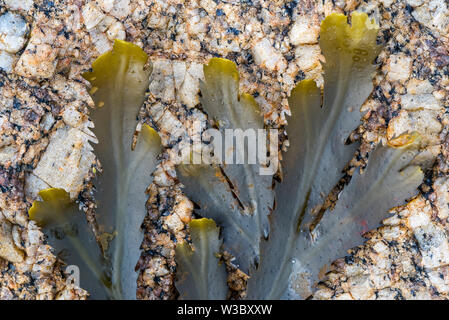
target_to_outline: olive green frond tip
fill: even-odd
[[[155,132],[157,131],[147,124],[144,124],[140,133],[142,136],[145,142],[150,145],[160,145],[161,143],[161,139],[159,135],[157,132]]]
[[[219,229],[211,218],[193,219],[189,224],[193,248],[186,242],[177,245],[175,257],[177,265],[177,275],[176,286],[180,294],[180,299],[201,300],[220,300],[225,299],[228,291],[226,277],[226,271],[224,266],[217,257],[217,255],[223,242],[219,238]]]
[[[200,219],[192,219],[189,223],[189,228],[194,242],[198,238],[203,234],[212,233],[219,234],[219,229],[214,221],[214,220],[206,218],[202,218]],[[190,245],[186,242],[182,242],[176,246],[176,251],[183,251],[183,254],[189,255],[194,253]]]
[[[335,52],[336,49],[342,51],[350,52],[354,61],[364,60],[372,62],[379,52],[380,48],[376,41],[379,27],[373,19],[370,20],[367,14],[362,12],[354,12],[351,17],[351,26],[347,22],[347,17],[342,14],[333,13],[327,17],[322,21],[320,35],[320,45],[324,54]]]
[[[189,224],[190,229],[193,230],[198,231],[202,231],[213,230],[218,229],[214,220],[206,218],[202,218],[200,219],[193,219]]]
[[[34,201],[32,206],[28,212],[30,219],[36,221],[38,225],[42,227],[55,221],[62,218],[63,213],[69,208],[73,205],[73,201],[71,200],[69,195],[64,189],[58,188],[50,188],[39,191],[39,195],[43,201]]]
[[[99,85],[115,70],[123,66],[119,62],[123,60],[123,56],[129,59],[128,63],[131,62],[139,65],[143,67],[148,59],[148,55],[137,45],[121,40],[116,39],[113,46],[113,49],[99,56],[92,64],[92,71],[84,73],[83,77],[87,80],[94,86]]]
[[[351,18],[351,25],[348,24],[347,20],[347,16],[338,13],[334,13],[328,16],[322,21],[321,28],[321,37],[334,36],[333,40],[338,42],[339,44],[350,45],[355,43],[368,35],[377,35],[379,27],[373,18],[370,20],[367,14],[363,12],[356,12],[358,11],[352,13]],[[355,41],[350,43],[349,40]],[[373,34],[367,34],[371,32]]]
[[[239,97],[240,99],[244,104],[252,107],[255,113],[261,116],[262,116],[262,114],[260,108],[253,95],[246,93],[242,93]]]
[[[217,76],[231,75],[235,80],[239,81],[239,75],[238,70],[236,64],[232,61],[227,59],[221,58],[212,58],[207,65],[204,65],[203,69],[206,81],[207,82],[210,77]]]
[[[305,95],[309,94],[314,93],[319,89],[315,81],[311,79],[306,79],[301,81],[300,81],[291,92],[291,96],[298,95]]]
[[[115,52],[119,54],[123,54],[131,56],[133,56],[143,62],[147,62],[148,56],[139,46],[129,42],[117,39],[114,42],[113,48],[113,52]]]

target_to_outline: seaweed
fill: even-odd
[[[58,188],[52,188],[48,189],[40,190],[39,195],[42,201],[37,200],[33,202],[31,207],[28,212],[30,219],[36,221],[37,225],[41,227],[44,227],[51,224],[66,220],[69,209],[73,206],[73,202],[70,197],[70,196],[64,189]]]
[[[186,241],[176,246],[177,277],[176,286],[181,293],[179,298],[185,300],[222,300],[226,299],[228,289],[226,283],[226,270],[224,264],[220,262],[217,256],[219,253],[222,242],[219,238],[219,230],[214,221],[210,219],[203,218],[193,220],[189,223],[189,227],[193,248]]]
[[[279,211],[275,211],[272,218],[275,222],[272,227],[273,238],[265,244],[261,261],[261,266],[252,276],[248,283],[248,298],[258,299],[293,298],[307,298],[312,291],[313,286],[319,279],[319,273],[322,268],[329,265],[336,259],[345,255],[347,250],[363,242],[363,233],[379,225],[380,221],[385,217],[389,209],[414,195],[423,178],[423,174],[418,166],[407,166],[417,153],[416,144],[410,144],[396,149],[386,146],[381,146],[372,152],[367,168],[363,174],[358,171],[354,174],[349,185],[343,190],[333,210],[328,209],[312,233],[308,228],[315,217],[306,213],[301,225],[303,228],[298,228],[298,211],[303,209],[295,206],[296,214],[286,214],[286,210],[283,205],[279,204]],[[297,279],[302,279],[301,290],[295,292]],[[285,184],[292,183],[287,178]]]
[[[146,213],[145,203],[147,199],[146,190],[152,180],[152,173],[157,164],[157,156],[161,150],[160,138],[156,131],[146,124],[138,126],[137,114],[145,98],[145,93],[148,87],[151,68],[146,67],[148,57],[138,46],[124,41],[116,40],[112,49],[95,60],[90,71],[83,75],[92,85],[91,94],[97,106],[90,115],[94,125],[94,132],[98,141],[94,148],[97,157],[101,164],[101,170],[95,170],[96,176],[93,182],[96,189],[95,198],[97,202],[96,218],[102,233],[98,240],[100,251],[103,255],[102,268],[108,281],[108,297],[118,299],[136,299],[137,275],[134,270],[140,255],[140,245],[143,239],[143,233],[138,231]],[[44,202],[35,202],[29,216],[38,220],[54,215],[51,205],[54,201],[62,203],[67,200],[63,196],[64,190],[60,191],[41,192]],[[41,213],[37,216],[36,209]],[[58,197],[62,197],[60,200],[54,200]]]
[[[331,14],[321,23],[320,44],[326,61],[324,65],[324,90],[322,107],[320,90],[312,80],[302,80],[292,92],[289,101],[291,113],[287,128],[290,147],[283,157],[284,180],[276,189],[276,199],[277,207],[272,217],[271,238],[263,244],[260,268],[254,272],[248,282],[248,299],[273,299],[291,296],[292,282],[299,275],[308,281],[302,284],[305,294],[310,293],[319,271],[325,264],[344,254],[346,250],[361,242],[361,227],[355,222],[365,219],[365,228],[374,228],[389,208],[412,195],[422,180],[422,174],[419,168],[413,167],[403,170],[414,154],[415,143],[406,143],[403,148],[378,147],[371,155],[366,173],[362,175],[358,173],[340,195],[334,211],[328,209],[312,234],[310,227],[316,218],[312,213],[319,210],[324,201],[343,175],[342,170],[354,156],[359,144],[345,144],[350,133],[359,126],[361,115],[360,106],[372,91],[372,75],[375,68],[373,62],[380,49],[376,42],[378,26],[364,13],[353,12],[352,25],[348,26],[346,16],[339,14]]]
[[[373,90],[372,77],[376,67],[373,63],[380,50],[377,40],[378,26],[364,13],[353,12],[350,26],[345,15],[332,13],[321,24],[320,45],[325,59],[324,68],[324,92],[311,80],[303,80],[292,90],[289,100],[291,112],[287,128],[290,149],[282,155],[282,181],[275,189],[275,208],[270,217],[270,232],[268,238],[260,243],[260,263],[251,265],[247,291],[247,299],[307,298],[313,290],[313,286],[319,279],[318,275],[322,267],[344,254],[346,250],[361,243],[363,233],[375,227],[386,214],[390,208],[412,197],[423,178],[421,168],[409,164],[419,149],[420,135],[407,133],[384,146],[377,146],[370,154],[369,162],[363,172],[357,169],[333,206],[324,206],[325,201],[344,176],[344,170],[359,148],[359,142],[348,143],[348,136],[359,127],[362,114],[359,108]],[[224,234],[231,234],[239,239],[240,247],[234,246],[236,250],[248,244],[227,230],[233,206],[224,211],[221,207],[230,202],[229,191],[217,186],[219,178],[212,179],[212,168],[206,168],[210,177],[203,181],[198,180],[206,173],[196,172],[192,175],[200,187],[195,189],[200,194],[195,197],[209,204],[199,213],[214,218],[223,229]],[[250,221],[239,221],[234,219],[230,230],[251,230]],[[239,119],[227,118],[222,104],[216,104],[218,119],[225,118],[237,127]],[[180,181],[190,183],[187,190],[196,186],[189,179]],[[215,77],[219,79],[224,72],[217,69]],[[256,190],[264,188],[265,184],[256,184]],[[221,101],[217,97],[212,101]]]
[[[272,188],[272,175],[259,175],[260,165],[247,161],[243,164],[230,164],[229,160],[226,165],[212,164],[185,164],[178,167],[178,175],[179,179],[185,187],[184,191],[191,200],[198,204],[201,208],[196,212],[204,217],[214,219],[223,229],[224,248],[235,256],[235,263],[243,271],[248,273],[251,266],[258,265],[260,250],[259,245],[260,239],[268,237],[269,231],[268,215],[273,204],[274,194]],[[243,134],[247,129],[256,130],[264,128],[263,117],[256,102],[250,94],[239,94],[239,77],[236,65],[229,60],[218,58],[212,58],[204,68],[205,81],[200,84],[202,107],[215,122],[223,137],[228,129],[240,129]],[[248,147],[240,155],[238,149],[225,146],[226,150],[222,153],[227,157],[239,157],[249,160]],[[237,143],[234,135],[233,147]]]
[[[116,40],[113,49],[98,58],[92,65],[92,72],[85,73],[84,77],[91,82],[93,98],[97,107],[91,117],[95,125],[94,132],[99,142],[95,147],[95,152],[99,160],[103,165],[103,170],[94,183],[97,190],[96,197],[98,204],[97,216],[99,223],[107,232],[115,235],[110,248],[112,267],[111,278],[114,298],[135,298],[137,275],[133,270],[140,255],[139,247],[143,239],[143,232],[138,232],[146,213],[145,205],[147,198],[145,192],[152,180],[151,175],[157,163],[157,156],[161,150],[160,137],[149,125],[143,125],[136,143],[133,143],[136,129],[138,112],[145,99],[145,93],[148,88],[151,69],[146,67],[148,57],[138,46],[124,41]]]
[[[283,154],[282,171],[283,181],[273,190],[273,174],[260,175],[260,165],[252,163],[242,164],[185,164],[178,166],[178,176],[188,197],[198,205],[196,213],[205,218],[194,220],[189,224],[192,244],[184,242],[176,246],[177,276],[176,285],[182,299],[225,299],[227,292],[225,267],[219,261],[219,251],[229,251],[235,258],[232,262],[249,276],[247,298],[254,299],[307,298],[318,279],[320,269],[344,254],[346,250],[360,243],[364,232],[375,227],[390,208],[412,197],[423,178],[421,168],[409,164],[419,149],[419,134],[407,133],[388,143],[375,148],[364,171],[357,170],[339,195],[334,207],[323,207],[323,203],[344,175],[344,169],[359,149],[359,142],[347,143],[349,135],[360,125],[360,107],[372,91],[372,76],[376,67],[373,63],[381,48],[376,42],[378,27],[365,13],[353,12],[350,26],[345,15],[333,14],[324,19],[321,26],[320,44],[325,60],[323,93],[313,80],[302,80],[292,91],[289,100],[291,111],[287,129],[290,148]],[[94,181],[98,203],[97,218],[105,236],[100,242],[106,265],[90,264],[92,271],[108,289],[108,295],[113,298],[135,298],[137,275],[134,271],[143,235],[137,231],[145,215],[146,189],[150,182],[161,149],[159,135],[147,125],[137,126],[137,111],[144,100],[151,68],[146,68],[147,56],[139,47],[122,41],[115,41],[113,50],[97,59],[85,77],[92,85],[92,94],[97,107],[92,114],[98,144],[94,148],[103,168]],[[222,135],[228,130],[259,130],[264,128],[263,117],[252,95],[239,93],[239,77],[236,65],[227,59],[212,58],[204,68],[205,81],[201,83],[201,105]],[[61,222],[73,206],[64,190],[41,191],[42,202],[35,202],[29,216],[41,225]],[[252,156],[245,147],[243,154],[224,148],[225,157],[248,159]],[[81,254],[87,263],[97,253]],[[81,235],[78,229],[73,235],[65,233],[68,238],[77,238]],[[298,278],[302,290],[296,290]],[[233,146],[238,138],[233,136]],[[114,238],[109,246],[108,238]]]
[[[107,271],[106,264],[100,249],[83,212],[79,210],[75,203],[64,189],[58,188],[50,188],[39,191],[39,195],[42,200],[35,200],[28,212],[30,219],[36,222],[37,225],[42,228],[46,236],[47,240],[61,259],[67,264],[76,266],[79,270],[81,276],[79,280],[82,287],[86,289],[91,295],[98,299],[104,299],[108,297],[110,288],[110,282]]]

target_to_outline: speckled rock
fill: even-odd
[[[351,263],[350,257],[336,262],[340,269],[329,274],[329,280],[314,297],[342,299],[349,298],[382,299],[422,297],[431,298],[448,293],[445,240],[446,225],[435,220],[430,204],[439,209],[436,214],[447,219],[447,165],[444,160],[448,145],[445,141],[448,121],[445,109],[448,105],[448,9],[444,0],[316,1],[271,1],[257,0],[244,2],[203,0],[188,1],[176,0],[157,1],[143,0],[34,0],[0,0],[0,15],[26,21],[27,28],[16,45],[21,48],[8,52],[0,47],[0,132],[0,210],[13,229],[8,241],[24,252],[22,263],[0,259],[0,298],[11,299],[86,298],[86,293],[80,289],[66,285],[61,267],[37,226],[28,220],[27,210],[42,187],[61,186],[69,189],[72,197],[83,199],[79,204],[85,208],[93,203],[82,197],[83,190],[89,187],[89,172],[95,161],[88,140],[94,139],[88,117],[92,101],[88,95],[86,83],[80,76],[99,55],[111,49],[114,38],[125,39],[141,46],[149,55],[154,67],[148,97],[139,115],[140,121],[148,123],[158,130],[165,148],[161,164],[154,173],[154,182],[149,188],[148,214],[142,226],[145,234],[141,257],[137,264],[139,274],[137,297],[144,299],[172,299],[177,295],[173,285],[175,272],[174,245],[189,237],[186,226],[192,215],[192,205],[182,194],[173,169],[182,146],[178,137],[194,137],[193,124],[199,122],[202,129],[206,127],[207,117],[199,107],[199,82],[203,78],[202,65],[215,56],[231,59],[237,64],[241,78],[241,91],[251,93],[262,107],[267,127],[283,127],[288,109],[287,96],[297,82],[309,77],[322,84],[322,59],[317,43],[320,21],[331,12],[365,11],[380,23],[379,41],[386,45],[377,62],[381,65],[374,81],[375,89],[363,107],[365,114],[359,133],[365,146],[406,131],[419,130],[426,145],[418,159],[430,169],[439,158],[432,184],[419,200],[402,209],[363,246],[357,251],[358,263]],[[240,297],[244,296],[244,276],[230,276]],[[402,212],[418,209],[420,213],[409,219]],[[369,260],[373,247],[379,255],[376,260]],[[421,275],[422,260],[427,267],[425,276]],[[395,263],[399,263],[398,272],[389,269]],[[369,274],[363,261],[371,261]],[[384,275],[392,271],[392,279]],[[55,164],[59,170],[49,170]],[[433,241],[425,239],[430,233]]]
[[[0,210],[2,217],[2,253],[8,243],[10,249],[15,249],[16,255],[1,255],[0,262],[0,294],[2,299],[52,299],[58,297],[64,297],[74,299],[85,299],[88,293],[79,288],[66,284],[64,266],[58,259],[50,246],[46,244],[44,234],[33,222],[28,220],[27,212],[33,200],[37,199],[37,192],[48,185],[31,173],[49,144],[48,135],[53,136],[52,132],[64,125],[64,121],[82,131],[86,128],[76,120],[74,109],[82,110],[83,120],[87,119],[85,107],[92,103],[85,86],[77,80],[80,74],[79,51],[81,49],[73,31],[80,27],[78,9],[72,2],[46,1],[8,1],[0,1],[0,15],[16,21],[14,27],[5,25],[6,20],[2,20],[0,59],[1,63],[0,69]],[[16,37],[13,47],[5,48],[5,39],[9,41],[12,36]],[[77,81],[68,81],[69,75]],[[61,117],[66,105],[68,111]],[[77,187],[81,186],[83,181],[77,181]],[[55,72],[63,74],[54,77]],[[36,183],[26,183],[31,182],[34,177]],[[28,30],[32,24],[33,31]],[[82,99],[83,95],[90,100]]]
[[[15,246],[13,239],[13,229],[12,224],[8,221],[1,217],[0,218],[0,257],[9,261],[17,263],[23,262],[24,258],[24,253],[20,249]]]

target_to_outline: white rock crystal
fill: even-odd
[[[94,45],[100,55],[110,50],[112,50],[112,44],[104,33],[98,32],[97,28],[90,31],[91,40],[92,38]]]
[[[300,16],[295,22],[289,34],[290,38],[290,42],[294,45],[305,44],[312,44],[317,43],[318,38],[320,29],[319,26],[310,23],[310,18],[306,16]]]
[[[33,172],[34,175],[47,183],[52,187],[65,189],[74,198],[80,191],[83,179],[87,176],[89,170],[94,160],[94,156],[92,152],[92,146],[88,143],[94,139],[76,128],[62,127],[55,132],[50,143],[42,157],[40,162]],[[65,155],[61,159],[60,155]]]
[[[97,3],[101,9],[105,12],[110,12],[112,9],[114,5],[114,0],[98,0]]]
[[[91,2],[84,6],[82,10],[82,14],[87,31],[93,28],[101,22],[101,21],[105,16],[103,12],[93,3],[95,2]]]
[[[116,21],[108,28],[107,32],[107,36],[109,40],[114,41],[115,39],[124,40],[125,40],[126,36],[125,28],[121,22],[117,21]]]
[[[12,224],[0,215],[0,257],[12,262],[22,262],[24,258],[23,256],[23,252],[16,247],[13,241],[12,236]]]
[[[6,51],[10,53],[15,53],[22,49],[26,41],[26,35],[28,30],[28,26],[26,22],[22,16],[15,13],[7,12],[0,16],[0,50]]]
[[[401,96],[401,103],[403,108],[407,110],[427,109],[434,110],[439,110],[442,108],[439,101],[431,94],[422,94],[416,95],[409,94]]]
[[[412,69],[412,59],[404,54],[400,53],[402,54],[391,55],[388,66],[389,67],[389,71],[387,75],[387,79],[391,81],[403,81],[407,80],[410,76]]]
[[[286,66],[286,62],[282,55],[273,47],[268,39],[264,38],[256,44],[254,48],[253,47],[254,56],[256,64],[260,65],[266,68],[271,71],[277,70],[280,71],[285,70]]]
[[[111,14],[115,17],[119,19],[122,19],[129,15],[131,11],[130,2],[130,0],[114,0],[113,8],[112,9],[110,13]]]
[[[21,10],[26,11],[30,10],[33,4],[33,0],[4,0],[6,6],[10,8],[12,10]]]
[[[309,70],[320,66],[320,62],[317,58],[320,54],[321,50],[318,44],[314,45],[306,45],[298,46],[295,51],[296,58],[296,62],[300,69],[304,71],[309,71]]]
[[[13,66],[14,60],[14,55],[4,51],[0,51],[0,69],[2,69],[7,72],[11,72]]]

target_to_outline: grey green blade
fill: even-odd
[[[177,274],[176,286],[180,294],[180,299],[185,300],[225,300],[228,290],[226,282],[226,270],[224,264],[218,260],[218,256],[222,242],[219,238],[219,230],[214,221],[210,219],[203,218],[193,220],[189,223],[190,231],[193,247],[186,242],[177,245],[176,250]]]
[[[234,262],[243,271],[248,273],[251,266],[258,264],[260,254],[259,243],[261,238],[268,236],[269,230],[268,215],[272,207],[274,195],[272,188],[272,175],[260,175],[259,171],[261,167],[258,163],[249,163],[248,157],[253,155],[248,152],[248,143],[243,150],[230,148],[224,144],[225,130],[234,129],[251,132],[257,136],[257,130],[264,128],[263,118],[253,97],[246,94],[239,94],[239,79],[237,69],[233,62],[223,59],[213,58],[204,68],[205,81],[201,85],[201,103],[210,118],[215,120],[218,125],[218,129],[223,138],[223,161],[225,155],[231,155],[236,161],[239,150],[245,159],[243,164],[204,165],[190,164],[179,166],[178,177],[185,186],[184,191],[190,199],[200,206],[198,212],[201,216],[214,219],[223,229],[224,248],[236,257]],[[232,138],[235,146],[236,138]]]
[[[103,167],[95,182],[97,190],[96,197],[98,201],[97,218],[100,226],[114,237],[108,252],[112,270],[112,298],[135,299],[137,274],[134,269],[140,255],[140,247],[143,237],[140,227],[146,213],[145,205],[147,198],[145,191],[152,181],[151,175],[157,163],[157,156],[161,150],[160,139],[157,133],[147,125],[143,125],[133,149],[133,139],[137,124],[137,114],[145,98],[145,93],[148,88],[150,69],[145,69],[147,55],[138,46],[122,41],[116,40],[113,50],[98,58],[92,66],[93,71],[83,76],[92,83],[92,93],[96,106],[91,117],[95,125],[94,133],[98,139],[98,144],[93,148]]]

